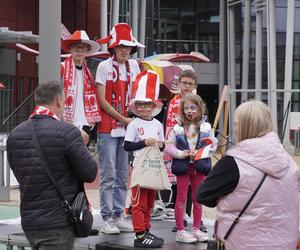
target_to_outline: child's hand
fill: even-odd
[[[156,139],[152,138],[147,138],[149,139],[145,139],[145,145],[148,146],[154,146],[156,143]]]
[[[159,148],[163,148],[164,144],[162,141],[158,141],[158,146]]]
[[[189,151],[191,150],[186,150],[182,151],[183,153],[183,157],[186,158],[190,157],[191,152]]]
[[[191,150],[190,154],[191,160],[194,160],[194,158],[197,152],[197,150]]]
[[[198,150],[193,150],[190,152],[190,156],[193,157],[196,155],[197,151]]]

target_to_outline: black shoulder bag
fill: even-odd
[[[239,214],[235,219],[230,227],[224,237],[224,240],[226,240],[229,236],[237,223],[238,223],[240,218],[248,207],[259,190],[266,178],[267,174],[264,174],[263,178],[262,179],[258,185],[254,192],[244,207]],[[207,246],[207,250],[225,250],[225,246],[223,241],[218,239],[212,239],[214,240],[209,240]],[[217,224],[217,221],[216,222]]]
[[[87,237],[91,230],[93,222],[93,217],[90,206],[85,193],[84,190],[77,193],[71,205],[69,203],[65,198],[63,194],[60,190],[55,180],[49,167],[50,165],[48,160],[45,156],[41,148],[34,129],[33,120],[30,121],[30,126],[33,143],[42,163],[42,165],[48,176],[50,180],[53,184],[56,190],[62,201],[61,205],[65,211],[69,218],[72,224],[76,237]]]

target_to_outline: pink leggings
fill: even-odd
[[[185,210],[185,206],[187,198],[187,194],[189,185],[191,182],[192,190],[193,215],[193,227],[199,228],[201,223],[202,213],[202,205],[197,202],[196,199],[196,191],[198,187],[204,178],[204,175],[200,173],[196,173],[195,168],[193,164],[190,164],[189,167],[188,171],[186,175],[178,175],[177,178],[177,194],[175,206],[175,210],[176,226],[177,230],[184,230],[184,222],[183,224]]]

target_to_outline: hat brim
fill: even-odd
[[[113,53],[113,48],[115,48],[115,47],[123,45],[123,46],[132,47],[130,54],[133,54],[137,52],[137,48],[142,48],[146,47],[144,45],[140,43],[135,40],[134,42],[132,41],[125,40],[121,40],[118,42],[112,43],[108,48],[109,51],[112,55]]]
[[[132,48],[130,52],[130,56],[131,55],[137,52],[137,46],[133,47]],[[117,45],[112,48],[108,48],[108,51],[113,55],[114,54],[113,49],[115,47],[119,45]]]
[[[70,53],[69,46],[73,44],[80,43],[78,42],[84,43],[90,45],[91,49],[87,52],[84,54],[89,55],[91,55],[99,51],[101,47],[97,42],[91,40],[77,39],[68,40],[70,39],[66,40],[64,40],[61,42],[61,46],[64,51]]]
[[[138,99],[132,99],[129,104],[129,109],[136,115],[138,115],[138,113],[136,109],[135,104],[136,101],[151,102],[155,103],[156,106],[155,107],[153,110],[152,115],[153,117],[157,115],[161,112],[163,104],[161,101],[149,99],[150,98],[140,98]]]

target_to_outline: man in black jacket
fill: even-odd
[[[91,182],[95,179],[97,171],[97,164],[92,158],[87,148],[84,143],[79,129],[71,124],[60,121],[64,108],[64,94],[62,85],[54,80],[40,84],[35,91],[35,97],[36,107],[29,120],[22,123],[12,130],[8,138],[7,143],[8,161],[19,183],[21,196],[21,223],[23,229],[32,249],[56,249],[65,250],[73,249],[74,245],[74,233],[68,217],[61,204],[61,200],[56,190],[47,175],[40,159],[39,155],[34,146],[30,130],[30,124],[32,121],[43,152],[49,161],[49,166],[58,185],[66,199],[71,203],[77,192],[81,190],[84,182]]]

